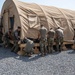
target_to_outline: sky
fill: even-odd
[[[75,0],[19,0],[21,1],[31,3],[35,3],[43,5],[51,6],[55,6],[61,8],[68,9],[75,10]],[[0,0],[0,12],[2,8],[2,6],[5,0]]]

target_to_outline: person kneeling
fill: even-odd
[[[27,56],[31,57],[31,53],[33,52],[34,42],[32,40],[25,38],[24,40],[26,41],[26,45],[24,49],[24,50],[27,54]]]

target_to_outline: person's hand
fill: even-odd
[[[18,44],[21,44],[21,41],[18,41]]]

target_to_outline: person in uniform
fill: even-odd
[[[12,30],[13,29],[9,28],[9,31],[4,34],[3,38],[4,42],[4,46],[6,47],[10,46],[10,40],[13,40],[13,35]]]
[[[11,52],[13,52],[17,53],[19,50],[19,45],[21,33],[21,27],[17,26],[19,27],[14,31],[13,36],[14,34],[14,44],[11,50]]]
[[[47,52],[47,45],[46,47],[47,41],[47,28],[43,26],[45,25],[41,25],[41,27],[39,31],[38,39],[40,39],[40,47],[41,55],[44,56]]]
[[[30,57],[31,55],[31,53],[33,53],[34,48],[33,50],[34,44],[35,43],[31,40],[26,38],[24,40],[26,43],[26,47],[25,45],[24,51],[28,54],[26,55]]]
[[[48,48],[48,53],[52,53],[53,51],[53,46],[54,42],[55,32],[51,27],[50,29],[47,36]]]
[[[56,30],[56,39],[55,37],[57,51],[61,52],[63,45],[63,39],[64,35],[63,31],[59,26]]]

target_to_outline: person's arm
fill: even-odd
[[[16,40],[18,40],[18,34],[15,30],[14,35]]]

